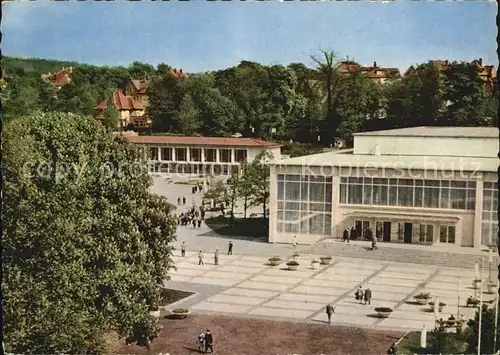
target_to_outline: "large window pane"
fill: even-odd
[[[333,186],[332,183],[326,183],[325,188],[325,194],[324,201],[330,203],[332,202],[332,190]]]
[[[389,205],[392,206],[397,206],[397,186],[390,186],[389,189]]]
[[[185,148],[175,148],[176,161],[187,161],[187,149]]]
[[[299,211],[300,209],[300,203],[294,202],[287,202],[289,201],[285,202],[285,210]]]
[[[285,223],[284,225],[285,229],[285,233],[298,233],[299,229],[299,225],[294,223]]]
[[[309,228],[308,230],[309,225],[308,220],[303,220],[305,221],[301,221],[300,226],[300,234],[308,234],[309,232]]]
[[[324,234],[325,227],[324,224],[324,217],[323,213],[318,215],[312,216],[309,220],[309,233],[312,234],[320,234],[320,235]]]
[[[296,201],[300,200],[300,183],[292,182],[286,182],[285,193],[285,198],[288,202],[288,200]]]
[[[425,188],[424,189],[424,207],[429,208],[438,208],[439,206],[439,189],[437,188],[433,188],[427,187]]]
[[[399,186],[398,189],[398,206],[412,207],[413,205],[413,187],[408,186]]]
[[[325,204],[323,203],[310,203],[309,206],[309,211],[317,211],[324,212],[325,206]]]
[[[231,161],[231,150],[229,149],[219,149],[219,161],[225,163],[230,163]]]
[[[325,184],[323,183],[319,184],[315,183],[310,183],[309,188],[309,200],[312,201],[323,202],[325,198]]]
[[[299,212],[297,211],[285,211],[284,218],[287,221],[294,221],[299,219]]]
[[[284,183],[283,181],[279,181],[277,182],[278,190],[278,200],[283,200],[284,196]]]
[[[325,214],[324,217],[324,232],[322,232],[326,235],[331,235],[331,214]]]
[[[362,202],[362,185],[349,185],[349,189],[348,194],[349,204],[361,204]]]
[[[363,189],[363,204],[367,205],[371,205],[372,203],[372,189],[371,185],[365,185]]]
[[[423,206],[423,188],[421,187],[415,187],[415,191],[414,206],[418,208]]]
[[[165,161],[172,161],[172,148],[161,148],[161,159]]]
[[[306,182],[302,182],[300,186],[301,186],[301,201],[309,201],[308,187],[308,183]]]
[[[466,205],[466,190],[464,189],[451,189],[450,193],[451,207],[451,208],[456,209],[465,209]]]
[[[442,187],[441,189],[440,202],[440,208],[448,209],[451,208],[450,201],[450,192],[449,188],[445,187]]]
[[[205,152],[204,156],[205,162],[216,162],[216,149],[210,148],[206,148],[204,154]],[[279,174],[278,176],[278,180],[283,180],[284,176],[283,174]]]
[[[373,188],[373,202],[371,202],[375,205],[387,205],[388,203],[387,194],[388,188],[387,186],[379,185],[374,185]]]
[[[345,184],[340,184],[340,203],[347,203],[347,185]]]
[[[476,199],[475,196],[475,190],[467,190],[467,204],[466,208],[469,210],[474,210],[475,208]]]

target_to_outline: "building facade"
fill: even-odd
[[[282,160],[271,165],[269,243],[290,243],[295,235],[299,243],[311,244],[325,238],[341,238],[344,230],[354,228],[354,235],[359,240],[366,238],[368,229],[381,241],[388,242],[420,244],[451,244],[459,246],[480,247],[486,245],[496,245],[498,226],[498,192],[497,177],[499,142],[498,128],[474,127],[417,127],[385,131],[361,133],[354,135],[354,148],[350,149]]]
[[[225,176],[229,176],[233,173],[239,171],[242,163],[250,163],[263,151],[269,152],[274,159],[281,160],[281,145],[276,143],[252,138],[214,137],[170,136],[151,136],[125,135],[126,139],[135,144],[142,146],[151,166],[152,172],[170,174],[187,174]]]

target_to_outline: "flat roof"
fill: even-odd
[[[261,148],[280,147],[281,145],[277,143],[253,138],[218,137],[183,136],[168,135],[160,136],[150,136],[128,135],[124,135],[125,138],[131,142],[137,144],[143,144],[174,145],[201,146],[224,146]]]
[[[499,165],[499,158],[490,158],[462,157],[436,156],[389,156],[341,154],[334,152],[322,153],[285,159],[278,161],[273,161],[271,165],[284,166],[303,166],[317,167],[328,166],[333,167],[372,168],[428,170],[461,171],[496,172]]]
[[[422,126],[420,127],[413,127],[378,131],[355,133],[354,136],[396,136],[419,137],[449,137],[472,138],[499,138],[499,129],[496,127],[450,127]]]

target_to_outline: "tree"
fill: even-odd
[[[228,202],[230,211],[230,227],[232,228],[234,225],[234,210],[237,205],[238,200],[240,197],[240,187],[239,189],[241,177],[238,172],[233,172],[230,179],[227,187],[224,192],[225,194],[225,200]]]
[[[212,200],[214,204],[214,207],[219,203],[225,200],[226,192],[226,187],[222,180],[216,180],[215,182],[211,184],[210,188],[208,190],[204,195],[204,199]]]
[[[113,98],[114,94],[113,93],[107,97],[106,103],[106,107],[104,111],[104,117],[103,122],[104,126],[108,128],[109,130],[116,131],[119,126],[119,112],[116,107],[114,103],[114,99]]]
[[[482,314],[481,345],[481,354],[493,354],[494,340],[494,325],[495,309],[483,304]],[[477,353],[478,339],[479,315],[479,310],[475,314],[474,319],[470,319],[467,323],[468,327],[465,332],[468,344],[469,344],[468,353]],[[500,333],[497,328],[497,348],[500,344]]]
[[[91,118],[73,114],[37,112],[27,117],[13,119],[5,125],[3,140],[4,197],[3,202],[3,291],[4,331],[6,351],[14,353],[100,353],[104,337],[115,331],[128,342],[146,345],[158,334],[158,326],[149,311],[157,309],[162,285],[172,264],[170,243],[175,239],[176,224],[166,199],[150,194],[148,190],[151,180],[138,149],[121,137],[112,135],[98,122]]]
[[[323,83],[324,88],[326,92],[326,108],[327,106],[326,115],[326,136],[323,140],[327,143],[331,143],[337,132],[337,130],[340,124],[340,120],[336,111],[335,103],[336,101],[336,85],[339,78],[338,68],[339,64],[334,53],[321,50],[321,59],[315,56],[311,56],[312,60],[317,64],[317,71]]]
[[[202,125],[200,114],[200,110],[196,106],[193,100],[189,94],[186,94],[182,100],[180,107],[180,111],[178,117],[178,125],[182,133],[188,135],[193,135],[199,131]]]
[[[167,72],[156,76],[151,82],[148,89],[148,104],[146,108],[146,114],[151,118],[154,130],[158,132],[166,132],[170,131],[179,132],[180,128],[178,125],[177,119],[180,108],[181,100],[184,94],[179,84],[179,80],[175,78]]]
[[[249,208],[253,206],[253,202],[251,198],[253,193],[253,186],[251,177],[247,173],[248,166],[247,163],[243,163],[241,166],[242,173],[237,181],[237,185],[239,197],[243,199],[244,219],[248,218],[247,217],[247,212]]]
[[[269,200],[270,190],[269,192],[270,167],[266,164],[274,158],[270,152],[262,150],[248,166],[246,170],[246,177],[253,187],[253,192],[251,198],[253,205],[262,205],[264,218],[267,214],[267,207]]]

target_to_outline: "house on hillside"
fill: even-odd
[[[41,78],[48,81],[53,85],[58,88],[60,88],[65,85],[71,82],[70,74],[72,74],[73,68],[74,67],[67,67],[67,68],[63,66],[59,71],[54,73],[43,74],[42,73]]]
[[[377,66],[377,64],[375,61],[372,67],[362,67],[359,63],[352,61],[347,60],[340,62],[338,68],[339,72],[343,75],[350,75],[356,72],[360,72],[366,77],[380,84],[384,84],[387,80],[400,78],[401,76],[399,69],[395,68],[386,68]]]
[[[122,91],[118,90],[113,93],[113,104],[118,112],[117,123],[117,128],[122,129],[130,128],[145,129],[151,127],[151,120],[145,115],[145,104],[140,100],[135,99],[134,96],[125,95]],[[104,100],[101,104],[98,105],[94,114],[95,119],[104,119],[104,113],[107,108],[108,100]]]
[[[149,80],[146,74],[143,78],[139,79],[131,79],[125,91],[126,96],[130,96],[135,101],[140,102],[144,105],[147,105],[148,101],[147,90],[149,86]]]

